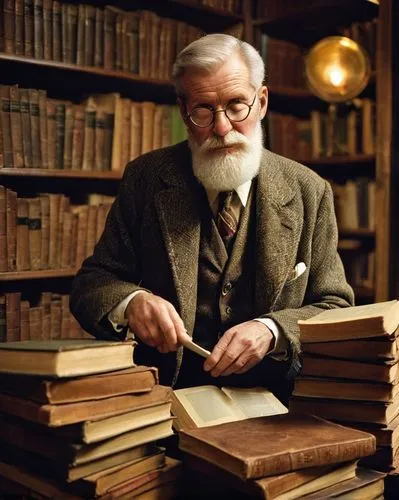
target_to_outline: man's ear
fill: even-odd
[[[260,112],[260,116],[262,120],[265,116],[267,111],[268,105],[268,90],[266,86],[262,86],[259,92]]]
[[[180,114],[185,124],[187,125],[187,116],[186,107],[184,102],[182,98],[178,97],[177,99],[177,103],[179,107]]]

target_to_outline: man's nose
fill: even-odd
[[[218,110],[217,112],[216,110],[214,117],[213,132],[218,136],[223,137],[229,133],[232,129],[232,125],[230,121],[223,110]]]

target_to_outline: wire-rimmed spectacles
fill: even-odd
[[[239,101],[229,103],[224,109],[216,110],[210,106],[199,106],[194,108],[187,116],[194,125],[201,128],[205,128],[214,123],[216,114],[217,113],[223,112],[228,119],[232,122],[241,122],[248,118],[252,108],[254,105],[257,94],[256,93],[251,104]]]

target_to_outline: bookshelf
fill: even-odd
[[[367,178],[373,185],[372,217],[374,222],[372,227],[340,227],[339,236],[342,243],[344,264],[350,254],[349,261],[357,266],[360,260],[359,253],[375,253],[375,259],[371,270],[373,277],[368,276],[364,283],[353,283],[358,303],[388,300],[396,296],[398,287],[394,290],[394,280],[392,270],[395,265],[392,236],[395,232],[392,228],[392,208],[396,198],[391,185],[395,169],[390,157],[392,145],[392,111],[391,107],[392,87],[392,26],[392,2],[381,1],[380,5],[366,0],[348,0],[342,1],[316,0],[304,3],[287,0],[283,1],[257,2],[252,20],[256,44],[270,62],[269,69],[269,114],[276,123],[275,130],[270,125],[265,134],[269,137],[269,146],[273,151],[273,135],[283,135],[292,131],[288,115],[294,115],[301,121],[308,119],[311,111],[315,110],[322,116],[326,111],[327,105],[311,95],[304,81],[297,81],[295,85],[283,75],[290,72],[284,64],[284,57],[295,67],[299,65],[296,52],[297,48],[304,54],[315,42],[327,36],[341,34],[355,38],[369,51],[373,68],[369,85],[359,97],[362,107],[373,106],[375,143],[372,152],[359,149],[338,154],[309,154],[309,150],[281,150],[285,145],[275,142],[276,152],[293,158],[308,166],[327,179],[342,185],[349,181],[355,182],[359,178]],[[290,77],[298,79],[294,69]],[[373,25],[374,21],[379,25],[377,31]],[[370,137],[370,129],[363,138]],[[348,248],[353,247],[352,254]]]
[[[234,34],[251,33],[247,19],[251,9],[251,0],[236,1],[198,2],[183,0],[156,0],[131,2],[124,0],[87,2],[48,0],[7,0],[1,3],[0,28],[0,86],[2,90],[0,112],[0,196],[0,217],[4,223],[0,238],[0,325],[11,324],[10,332],[2,326],[0,330],[0,340],[18,340],[22,323],[25,329],[30,317],[35,323],[28,334],[33,338],[55,338],[83,334],[69,313],[67,300],[71,281],[81,262],[101,233],[100,212],[115,196],[124,167],[132,152],[131,146],[123,145],[127,136],[122,137],[117,147],[125,150],[115,163],[112,158],[96,164],[96,150],[104,151],[103,142],[96,142],[97,134],[105,142],[107,130],[102,103],[89,101],[92,94],[119,94],[115,102],[120,104],[118,119],[114,107],[111,140],[117,135],[115,124],[127,118],[121,111],[131,106],[129,145],[133,142],[133,107],[136,107],[137,131],[141,149],[137,154],[159,147],[152,130],[139,128],[149,115],[144,115],[145,102],[153,120],[158,116],[157,140],[163,141],[166,128],[170,131],[168,139],[172,143],[178,141],[183,129],[171,124],[175,97],[170,71],[176,54],[192,40],[204,33],[228,30]],[[56,205],[39,213],[41,235],[29,229],[37,223],[29,211],[33,203],[37,208],[39,196]],[[87,169],[84,162],[86,146],[73,143],[75,137],[90,141],[86,152],[93,150]],[[83,156],[71,169],[71,157],[78,146],[83,150]],[[56,107],[53,135],[49,133],[51,104]],[[95,120],[103,119],[103,123],[88,125],[89,114],[95,107]],[[77,129],[79,106],[83,114],[83,129]],[[57,149],[61,139],[61,151],[50,157],[51,144]],[[79,237],[86,231],[84,247],[79,249]],[[43,242],[45,232],[48,239],[57,234],[57,240]],[[47,262],[38,262],[39,256],[47,253]],[[73,117],[72,126],[68,130],[68,117]],[[93,224],[97,233],[89,235]],[[35,158],[32,149],[37,140]],[[105,224],[106,210],[101,215]],[[9,128],[3,134],[4,124]],[[112,142],[112,152],[117,149]],[[61,119],[57,114],[61,108]]]

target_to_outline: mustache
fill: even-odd
[[[249,147],[250,143],[247,137],[240,133],[236,131],[232,131],[224,137],[209,137],[202,145],[198,147],[199,153],[204,153],[211,152],[223,148],[235,146],[235,147],[239,147],[242,149],[246,149]]]

